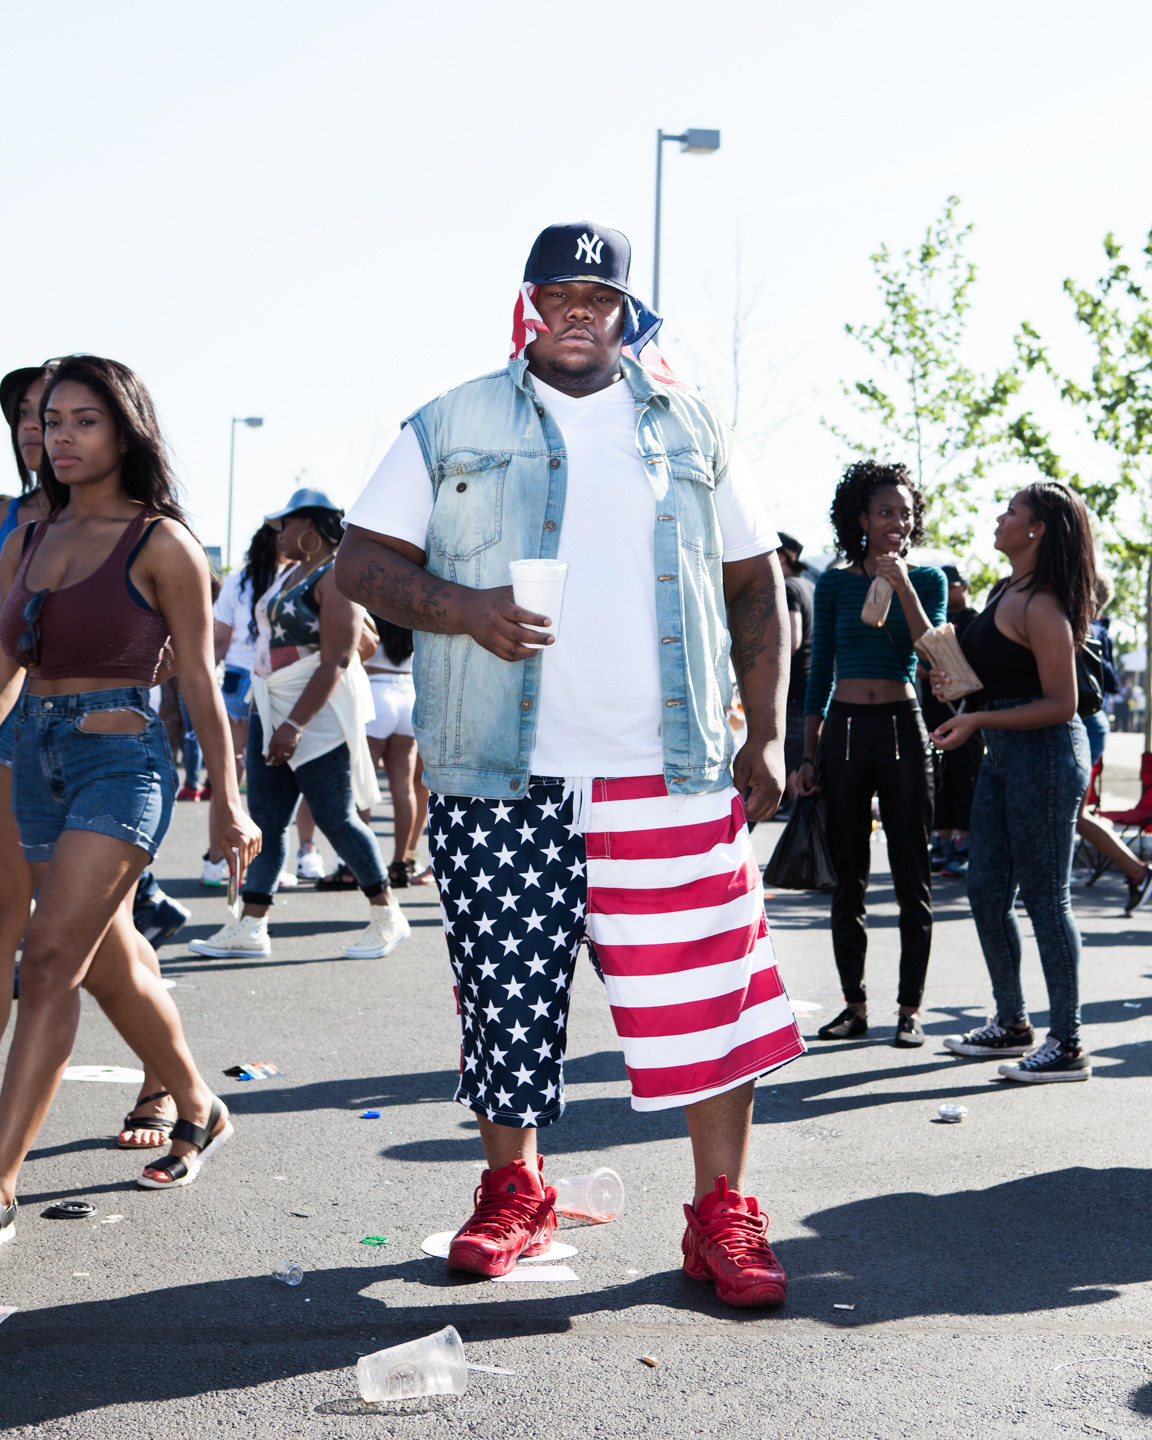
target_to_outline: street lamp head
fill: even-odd
[[[720,148],[720,130],[687,128],[680,137],[682,153],[706,154],[713,153]]]
[[[248,427],[257,428],[262,426],[264,422],[262,417],[245,417],[242,422]]]

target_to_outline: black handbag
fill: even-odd
[[[1090,634],[1076,652],[1077,712],[1082,719],[1097,714],[1103,707],[1104,683],[1103,653],[1099,641]]]
[[[791,815],[764,872],[764,884],[776,889],[829,891],[837,885],[837,877],[828,846],[823,803],[818,796],[797,797]]]

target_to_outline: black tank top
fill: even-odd
[[[1034,654],[1029,648],[1014,641],[1000,631],[995,622],[995,612],[1005,592],[1003,589],[967,627],[960,639],[962,651],[983,684],[983,693],[985,701],[1040,698],[1043,693]]]

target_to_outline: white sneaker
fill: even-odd
[[[194,939],[189,942],[189,948],[199,954],[214,958],[239,958],[253,956],[266,957],[270,955],[270,942],[267,926],[267,918],[246,917],[229,923],[207,939]]]
[[[218,862],[213,862],[205,855],[202,866],[201,882],[202,886],[221,887],[228,885],[229,875],[229,869],[226,858],[222,857]]]
[[[292,889],[297,887],[299,882],[296,875],[286,868],[280,874],[277,885],[277,889]]]
[[[386,907],[373,907],[373,917],[365,928],[343,951],[345,958],[361,959],[384,958],[401,942],[411,935],[410,925],[394,898]]]
[[[310,842],[298,848],[296,863],[296,874],[299,879],[313,881],[323,877],[326,872],[322,854],[314,844]]]

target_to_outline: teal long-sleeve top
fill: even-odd
[[[866,626],[859,618],[871,581],[847,569],[829,569],[820,576],[815,591],[811,660],[804,714],[826,715],[837,678],[873,678],[912,682],[917,661],[909,628],[898,598],[894,596],[884,627]],[[909,577],[931,626],[938,626],[946,619],[947,580],[940,568],[918,565],[909,569]]]

